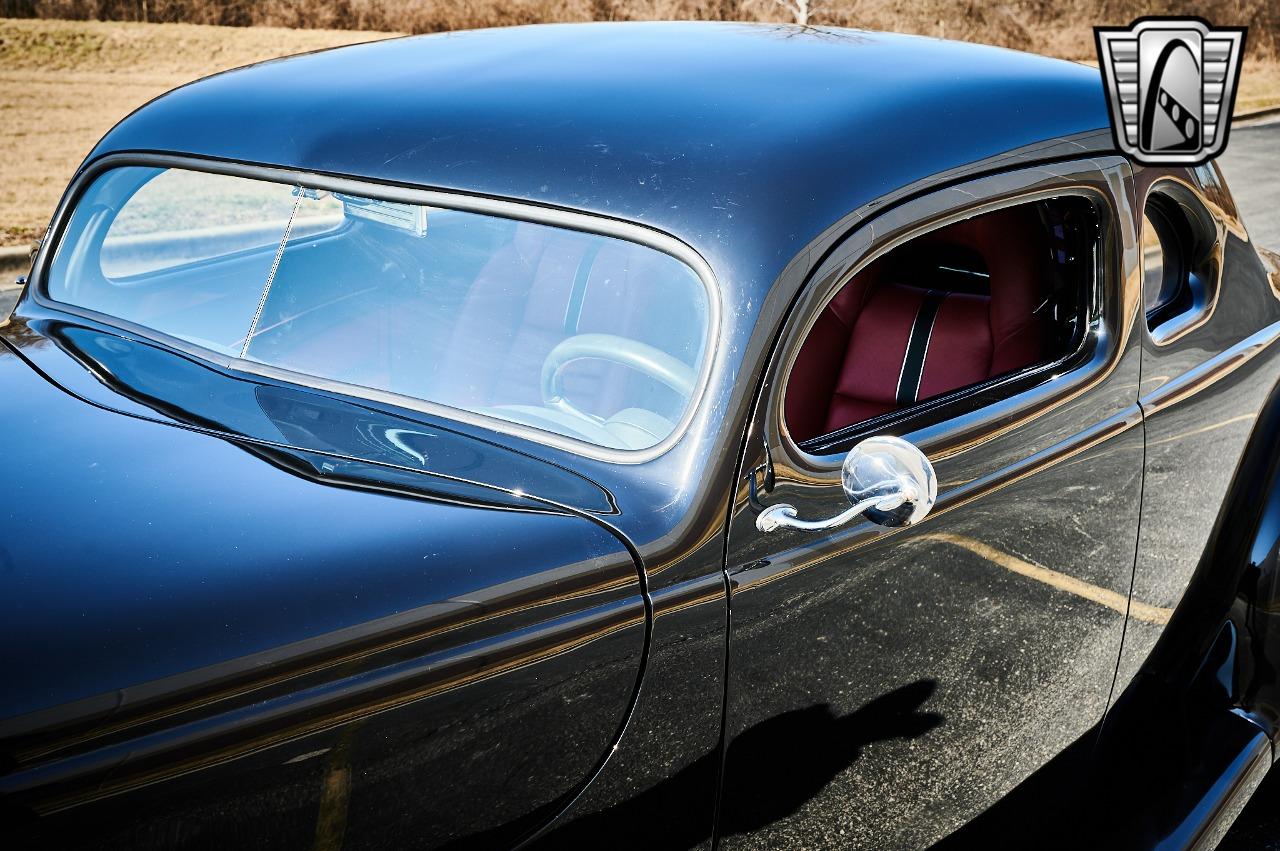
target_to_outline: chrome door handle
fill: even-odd
[[[926,456],[911,443],[896,437],[878,436],[861,441],[850,450],[842,466],[842,486],[851,507],[835,516],[819,520],[800,520],[793,505],[782,503],[766,507],[756,518],[757,529],[765,534],[781,528],[815,531],[836,528],[862,515],[883,526],[892,527],[911,525],[924,518],[934,506],[937,493],[936,474]]]

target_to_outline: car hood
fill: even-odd
[[[460,430],[451,422],[416,412],[375,407],[372,403],[218,368],[214,365],[109,329],[38,314],[13,319],[0,333],[11,346],[51,381],[93,405],[143,418],[245,440],[251,451],[319,454],[317,474],[336,480],[356,472],[378,486],[399,485],[428,494],[456,496],[515,507],[528,507],[530,498],[603,516],[617,513],[612,495],[599,484],[562,466]]]
[[[98,329],[14,319],[0,334],[0,430],[6,459],[0,529],[0,663],[6,687],[0,703],[0,739],[97,720],[144,703],[162,704],[187,678],[204,682],[277,677],[297,665],[314,666],[429,634],[457,643],[594,606],[620,606],[632,620],[640,610],[639,569],[624,541],[593,514],[609,514],[611,500],[599,487],[563,469],[482,441],[315,394],[231,378],[188,360]]]

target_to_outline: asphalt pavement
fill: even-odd
[[[1233,129],[1228,139],[1227,148],[1218,161],[1252,240],[1259,245],[1280,252],[1280,117],[1263,124]]]
[[[15,283],[17,272],[6,270],[0,270],[0,274],[4,274],[0,280],[0,317],[6,316],[9,310],[16,302],[21,290]]]

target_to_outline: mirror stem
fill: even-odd
[[[796,508],[790,504],[782,503],[767,507],[757,516],[756,525],[758,530],[765,533],[774,531],[780,528],[789,528],[810,531],[826,530],[842,526],[871,508],[876,508],[883,511],[892,511],[907,501],[908,495],[893,483],[885,482],[889,492],[882,491],[877,495],[858,501],[849,508],[837,515],[823,520],[807,521],[798,519]]]

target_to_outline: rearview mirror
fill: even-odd
[[[786,503],[766,507],[756,518],[757,529],[765,533],[781,528],[820,530],[838,527],[860,515],[884,527],[900,527],[914,524],[926,516],[936,502],[937,486],[935,472],[927,457],[908,441],[893,436],[878,436],[864,439],[850,450],[842,465],[842,487],[852,507],[827,520],[807,521],[797,519],[795,507]]]
[[[911,525],[926,517],[936,501],[937,487],[935,472],[927,457],[911,443],[900,438],[887,436],[875,436],[862,441],[849,450],[842,467],[842,485],[847,498],[853,507],[871,502],[861,513],[873,522],[888,528]]]

